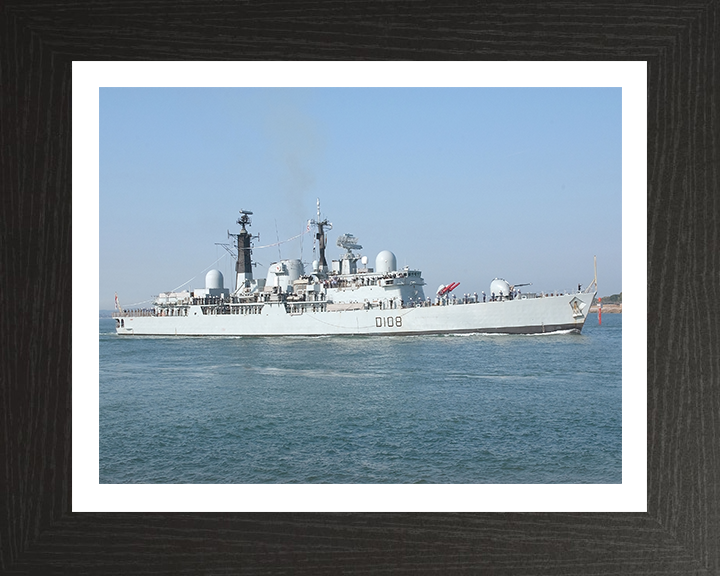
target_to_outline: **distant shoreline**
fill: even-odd
[[[603,313],[622,313],[622,304],[603,304],[602,309]],[[597,305],[593,304],[590,309],[590,313],[597,313],[598,309]]]

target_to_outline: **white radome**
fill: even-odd
[[[376,260],[376,264],[375,271],[378,273],[388,273],[393,272],[397,270],[397,262],[396,257],[391,251],[387,250],[383,250],[377,255]]]
[[[209,271],[206,275],[205,280],[205,285],[206,289],[223,289],[224,285],[223,284],[224,281],[222,273],[218,270],[214,269]]]

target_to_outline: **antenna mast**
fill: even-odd
[[[597,291],[597,267],[596,256],[594,256],[594,278],[592,282],[590,284],[584,291],[586,293],[590,293],[594,291]]]
[[[248,285],[249,282],[253,280],[251,252],[251,242],[252,238],[259,239],[259,235],[253,236],[247,231],[246,226],[251,226],[251,221],[250,217],[253,213],[250,211],[240,210],[241,217],[236,222],[241,225],[241,230],[239,234],[232,234],[228,232],[228,236],[236,239],[238,251],[236,265],[236,290]]]
[[[318,265],[318,274],[325,274],[327,270],[327,262],[325,256],[325,249],[327,245],[327,240],[325,232],[325,229],[330,230],[332,229],[332,224],[327,219],[321,220],[320,217],[320,202],[318,197],[317,202],[317,219],[309,221],[311,225],[317,226],[317,232],[315,237],[318,241],[320,255]]]

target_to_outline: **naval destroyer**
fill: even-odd
[[[399,268],[394,253],[385,249],[376,256],[374,268],[368,266],[368,258],[357,253],[362,247],[354,236],[345,233],[337,238],[337,245],[346,251],[329,266],[326,259],[327,233],[333,226],[327,219],[321,219],[318,200],[317,219],[309,220],[307,231],[314,230],[319,256],[307,271],[301,259],[278,260],[268,267],[266,279],[253,276],[252,250],[254,237],[249,231],[252,212],[241,210],[237,223],[241,228],[238,234],[227,234],[234,239],[232,247],[225,246],[235,259],[235,290],[226,289],[221,271],[210,269],[205,278],[205,288],[167,292],[158,295],[151,308],[140,310],[123,310],[116,301],[116,333],[122,335],[254,336],[391,335],[474,333],[525,334],[559,332],[580,332],[587,318],[597,287],[596,276],[587,288],[570,293],[524,293],[518,288],[527,284],[513,285],[501,278],[492,279],[488,293],[454,294],[457,283],[440,286],[432,299],[425,296],[421,271],[407,267]]]

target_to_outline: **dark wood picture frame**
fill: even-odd
[[[40,4],[10,0],[0,4],[0,187],[4,199],[0,227],[0,464],[0,572],[12,574],[173,574],[336,573],[649,574],[718,574],[720,567],[720,325],[712,310],[720,279],[719,205],[720,141],[720,17],[717,0],[698,2],[520,3],[338,2],[257,3],[251,0],[192,2],[156,0],[138,4],[111,2]],[[210,60],[358,59],[513,60],[642,60],[648,62],[648,513],[406,514],[88,514],[71,512],[72,286],[72,162],[71,116],[73,60]],[[82,362],[83,350],[74,350],[75,362]]]

